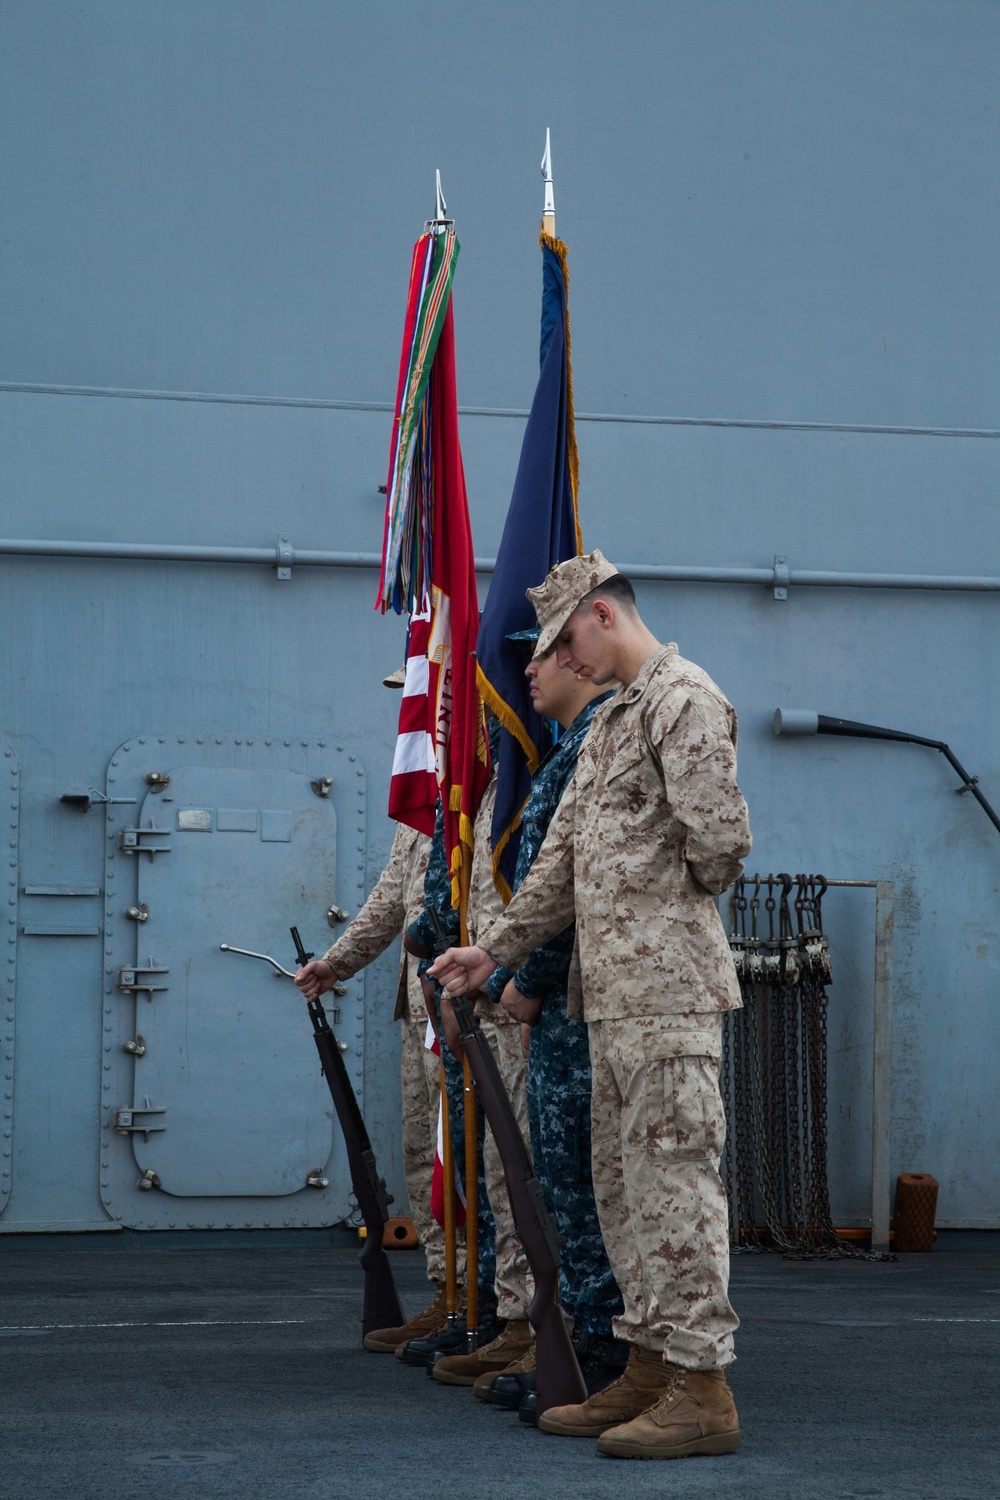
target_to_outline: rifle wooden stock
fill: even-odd
[[[317,1049],[344,1137],[353,1190],[367,1231],[366,1240],[358,1258],[364,1271],[363,1335],[377,1329],[402,1325],[405,1319],[383,1242],[384,1229],[392,1200],[378,1171],[370,1141],[340,1049],[320,1000],[308,1002]]]
[[[538,1415],[555,1406],[581,1403],[587,1399],[587,1390],[558,1300],[558,1284],[560,1260],[556,1225],[544,1201],[544,1194],[493,1055],[465,996],[452,999],[461,1032],[462,1041],[502,1163],[513,1217],[535,1281],[535,1291],[527,1313],[535,1335]]]

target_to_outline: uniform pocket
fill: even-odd
[[[645,1101],[646,1107],[646,1147],[650,1154],[665,1155],[678,1160],[702,1160],[720,1157],[725,1139],[725,1119],[718,1082],[718,1062],[708,1057],[700,1056],[671,1056],[648,1059],[647,1063]]]
[[[631,736],[617,747],[616,752],[605,774],[605,784],[610,782],[627,773],[635,771],[647,757],[645,745],[639,741],[637,737]]]

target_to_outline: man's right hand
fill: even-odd
[[[337,977],[331,965],[324,959],[310,961],[298,970],[295,977],[295,983],[303,993],[307,1001],[313,1001],[321,994],[331,989],[337,981]]]
[[[442,987],[446,995],[460,995],[480,989],[497,966],[496,962],[483,948],[475,947],[450,948],[438,958],[428,972]]]

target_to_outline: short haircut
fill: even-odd
[[[631,614],[637,613],[636,599],[634,589],[628,578],[618,572],[607,579],[586,594],[581,600],[574,613],[583,609],[596,599],[604,598]]]

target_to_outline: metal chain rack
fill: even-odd
[[[828,938],[823,933],[822,900],[829,883],[822,875],[745,875],[733,889],[731,947],[741,987],[743,1010],[727,1013],[724,1024],[721,1080],[728,1134],[721,1168],[729,1206],[731,1246],[735,1252],[756,1253],[771,1247],[795,1258],[886,1257],[884,1252],[859,1250],[839,1239],[831,1217],[827,1163],[827,987],[832,979]]]

